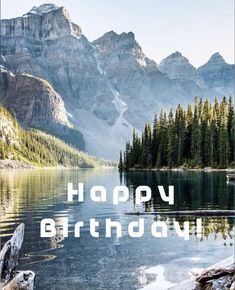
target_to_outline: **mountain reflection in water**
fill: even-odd
[[[20,268],[31,269],[37,273],[36,289],[49,289],[53,290],[76,289],[149,289],[161,281],[162,285],[171,285],[188,278],[190,269],[204,268],[224,258],[233,254],[234,234],[234,219],[228,218],[202,218],[203,230],[203,235],[200,240],[195,236],[194,218],[184,217],[179,217],[175,219],[181,222],[188,220],[192,222],[190,229],[191,236],[189,241],[185,241],[177,236],[172,228],[173,217],[162,217],[159,212],[167,210],[226,209],[234,209],[234,186],[226,183],[226,172],[159,172],[151,171],[129,172],[120,176],[116,169],[79,169],[59,170],[28,170],[0,171],[0,227],[1,247],[12,234],[17,224],[24,221],[26,228]],[[144,216],[147,229],[154,220],[164,220],[168,223],[169,233],[168,237],[163,239],[153,238],[148,230],[146,230],[143,237],[134,239],[128,235],[127,228],[130,221],[137,220],[138,216],[127,216],[124,212],[137,211],[156,211],[160,214],[155,216]],[[60,230],[54,238],[48,239],[40,239],[40,221],[44,218],[52,218],[60,224],[65,218],[69,218],[69,237],[64,239]],[[68,181],[74,183],[83,182],[85,186],[85,201],[81,203],[67,203],[66,191]],[[123,229],[123,238],[112,237],[105,238],[103,225],[106,217],[121,222]],[[113,187],[121,184],[128,186],[130,193],[130,200],[117,206],[112,204],[112,193]],[[134,192],[138,185],[149,185],[152,190],[152,200],[138,207],[136,206]],[[96,203],[90,200],[89,193],[90,188],[95,185],[103,185],[107,190],[109,200],[105,203]],[[162,201],[157,190],[157,185],[175,185],[175,202],[173,206]],[[91,238],[88,226],[89,218],[95,218],[101,222],[100,238]],[[80,238],[74,238],[73,227],[76,222],[83,220],[86,226],[82,229]]]

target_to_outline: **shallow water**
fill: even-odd
[[[1,221],[0,228],[1,246],[12,234],[17,224],[24,222],[26,226],[25,239],[22,252],[20,268],[34,270],[37,276],[35,289],[53,289],[57,290],[72,289],[143,289],[147,290],[152,289],[164,290],[178,282],[189,277],[191,269],[202,269],[233,254],[234,234],[234,220],[226,218],[202,218],[203,235],[202,239],[196,238],[194,224],[196,218],[176,218],[180,221],[190,220],[191,224],[189,242],[177,236],[172,225],[173,218],[160,218],[168,223],[168,238],[154,238],[150,232],[151,224],[161,216],[145,216],[145,235],[140,238],[131,238],[128,234],[127,227],[130,222],[139,218],[138,216],[128,216],[123,213],[131,211],[155,211],[160,212],[164,210],[223,209],[234,209],[234,184],[226,184],[226,173],[220,172],[209,173],[195,172],[135,172],[124,174],[121,178],[116,169],[108,170],[83,169],[81,170],[32,170],[0,171],[0,201]],[[69,218],[69,237],[64,239],[59,230],[55,238],[40,238],[40,221],[44,218],[53,218],[57,223],[61,223],[65,218]],[[68,182],[85,182],[85,203],[67,203],[66,191]],[[130,191],[130,201],[116,206],[112,205],[112,193],[113,187],[120,184],[127,185]],[[139,207],[135,205],[135,188],[140,185],[147,185],[151,187],[153,196],[151,201]],[[119,239],[114,235],[110,238],[105,238],[104,221],[107,217],[122,223],[123,236]],[[170,206],[162,201],[157,190],[157,185],[175,185],[175,204]],[[89,190],[94,185],[104,185],[108,193],[108,202],[100,204],[90,200]],[[100,223],[100,238],[91,238],[88,220],[95,217]],[[78,221],[85,221],[85,226],[81,229],[81,238],[74,238],[74,224]]]

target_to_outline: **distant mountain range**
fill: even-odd
[[[119,34],[112,31],[107,33],[93,42],[89,42],[78,25],[73,23],[66,9],[52,4],[45,4],[34,8],[22,17],[5,20],[1,20],[1,47],[0,100],[16,117],[19,122],[25,126],[35,126],[44,130],[49,131],[78,147],[83,149],[94,155],[116,159],[126,140],[130,138],[133,127],[141,130],[145,122],[151,122],[155,113],[159,112],[161,108],[168,110],[180,103],[184,105],[193,101],[195,96],[211,98],[227,95],[234,95],[234,78],[235,66],[226,63],[220,53],[215,53],[206,64],[196,69],[189,62],[180,52],[175,52],[166,58],[158,65],[145,55],[132,32]]]

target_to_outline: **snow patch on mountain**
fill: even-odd
[[[146,67],[147,64],[146,63],[145,59],[137,59],[137,60],[141,67]]]
[[[99,59],[97,50],[95,48],[94,53],[95,54],[93,54],[96,61],[97,67],[98,70],[101,75],[105,74],[104,73],[101,62]]]
[[[95,156],[101,157],[108,159],[114,160],[118,160],[120,150],[124,148],[126,141],[131,139],[132,134],[132,130],[133,126],[124,118],[124,114],[128,108],[127,104],[122,100],[119,92],[111,88],[111,90],[114,96],[114,100],[112,102],[115,106],[119,114],[113,126],[108,125],[105,121],[97,117],[86,110],[81,109],[81,110],[76,111],[76,114],[70,115],[71,118],[79,127],[80,132],[84,135],[86,151]]]
[[[127,109],[127,104],[123,101],[120,99],[120,93],[117,91],[113,89],[112,90],[112,91],[115,97],[113,101],[112,102],[115,106],[120,115],[123,114],[124,114],[124,113]]]
[[[118,118],[113,126],[109,126],[105,121],[98,118],[92,114],[85,110],[79,110],[76,115],[79,119],[73,119],[79,126],[80,132],[84,135],[86,151],[95,156],[101,156],[104,158],[114,160],[118,160],[120,150],[124,148],[126,140],[130,140],[132,133],[132,127],[124,120],[122,116]]]

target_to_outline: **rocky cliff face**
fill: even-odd
[[[234,81],[235,73],[235,65],[231,65],[226,63],[223,58],[219,53],[214,53],[211,57],[209,61],[204,65],[198,68],[198,73],[202,78],[208,87],[215,90],[221,95],[221,94],[234,96],[234,92],[235,80]]]
[[[8,145],[18,145],[18,129],[8,117],[0,110],[0,141]]]
[[[80,27],[72,22],[65,8],[48,4],[35,7],[22,17],[1,21],[2,28],[1,47],[2,56],[0,63],[15,74],[25,73],[47,80],[62,98],[70,120],[77,125],[85,138],[86,150],[90,153],[108,158],[117,158],[120,150],[123,146],[126,140],[130,138],[133,126],[141,130],[144,123],[152,121],[154,114],[159,112],[161,108],[168,110],[180,103],[184,105],[192,101],[195,95],[202,97],[209,97],[220,96],[230,91],[232,81],[226,81],[226,85],[214,78],[222,78],[223,73],[219,69],[216,75],[210,65],[196,70],[181,53],[176,53],[162,61],[159,68],[155,62],[146,57],[132,32],[119,34],[112,31],[107,33],[91,44],[83,34]],[[30,101],[25,107],[25,113],[21,120],[28,116],[34,120],[36,112],[31,110]],[[230,66],[226,64],[223,69],[227,71]]]
[[[38,7],[32,7],[34,8],[22,17],[17,18],[8,20],[3,20],[1,23],[1,32],[3,36],[9,38],[13,37],[26,38],[31,38],[38,41],[55,40],[59,38],[68,36],[72,35],[75,37],[80,38],[81,34],[81,30],[80,27],[72,23],[70,17],[68,13],[64,7],[58,7],[54,5],[50,4],[46,4]],[[19,45],[16,49],[19,49]]]
[[[84,149],[84,140],[81,134],[77,129],[75,125],[71,123],[68,119],[63,100],[61,97],[46,80],[24,73],[18,73],[14,74],[10,71],[0,66],[0,103],[7,108],[22,126],[27,128],[31,127],[41,129],[56,136],[80,149]]]
[[[174,53],[163,59],[159,65],[159,69],[163,72],[171,79],[177,79],[185,81],[190,80],[188,81],[193,81],[200,86],[205,86],[202,79],[200,77],[197,72],[196,68],[190,64],[189,60],[185,57],[179,52],[178,51]]]
[[[10,110],[19,122],[25,126],[44,128],[55,128],[61,126],[65,126],[72,127],[67,118],[63,100],[55,91],[47,81],[27,74],[14,74],[9,71],[0,68],[0,103]]]
[[[2,20],[2,43],[1,50],[5,60],[5,65],[14,72],[25,72],[47,80],[64,98],[67,109],[72,111],[76,108],[88,110],[97,117],[106,121],[112,125],[117,117],[118,114],[113,103],[114,96],[108,85],[106,80],[102,76],[99,71],[93,47],[82,34],[80,27],[72,23],[68,13],[64,7],[47,6],[43,5],[33,9],[23,17],[7,20]]]
[[[65,8],[54,8],[48,11],[43,10],[39,7],[28,13],[23,17],[7,20],[2,20],[2,35],[1,50],[3,55],[2,60],[2,64],[15,73],[27,73],[47,80],[53,87],[63,98],[65,106],[71,120],[78,125],[79,129],[85,137],[86,148],[91,154],[102,155],[102,152],[106,152],[106,157],[113,157],[113,149],[109,145],[107,150],[103,150],[105,145],[104,138],[112,140],[116,153],[120,150],[125,138],[128,138],[131,128],[127,129],[122,123],[120,116],[120,106],[116,106],[116,97],[108,81],[101,72],[99,66],[99,62],[93,45],[89,43],[85,36],[81,34],[81,29],[72,23]],[[117,125],[122,127],[129,133],[125,133],[120,137],[115,137],[115,132],[117,132]],[[118,138],[122,140],[120,144],[115,144],[113,138]],[[15,27],[14,32],[9,33],[7,27]],[[29,32],[25,33],[25,26]],[[77,33],[73,32],[75,26]],[[26,21],[27,25],[21,25]],[[61,25],[65,26],[62,30]],[[13,33],[17,31],[17,35]],[[112,127],[111,131],[108,129]]]
[[[97,53],[101,70],[104,76],[109,80],[110,84],[120,96],[123,101],[127,104],[127,108],[124,114],[125,119],[133,126],[137,128],[142,128],[144,122],[148,122],[153,119],[154,113],[159,112],[160,108],[168,110],[170,107],[175,106],[180,102],[184,104],[194,99],[195,94],[201,95],[207,92],[201,88],[197,83],[190,79],[188,82],[186,78],[175,78],[171,77],[160,70],[155,62],[146,57],[132,32],[127,33],[123,33],[119,35],[113,32],[110,32],[93,42],[93,44],[96,48]]]
[[[143,53],[132,32],[127,33],[123,33],[119,35],[112,31],[93,42],[96,49],[96,54],[99,62],[99,66],[102,73],[109,81],[110,85],[113,89],[114,93],[127,105],[124,115],[125,119],[132,125],[138,128],[152,116],[152,110],[140,108],[143,106],[151,108],[152,102],[152,98],[154,97],[153,88],[154,85],[151,76],[156,79],[161,79],[162,82],[167,81],[162,73],[158,69],[155,62],[149,60]],[[157,102],[162,102],[159,98]],[[154,107],[156,104],[156,100],[155,102]]]
[[[226,95],[234,95],[234,80],[235,66],[226,63],[221,55],[218,53],[213,54],[210,59],[206,64],[202,66],[197,69],[190,64],[187,58],[185,58],[180,52],[175,52],[161,61],[159,68],[162,72],[166,73],[167,76],[172,79],[177,79],[181,81],[192,81],[198,85],[202,89],[208,91],[209,96],[215,95],[219,96]],[[206,92],[202,92],[202,96],[204,96]]]

